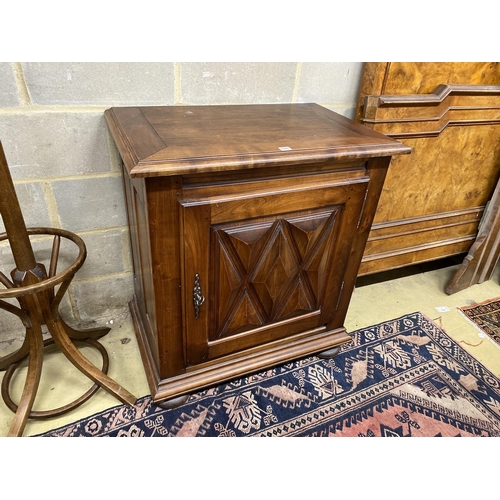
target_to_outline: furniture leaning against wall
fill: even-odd
[[[8,436],[22,436],[28,418],[51,418],[65,413],[84,403],[101,387],[125,404],[134,405],[136,398],[107,376],[108,358],[106,349],[96,340],[109,332],[108,327],[81,331],[73,329],[63,321],[59,313],[59,305],[75,274],[82,266],[86,257],[86,249],[83,240],[75,234],[61,229],[51,228],[26,228],[1,142],[0,144],[0,211],[6,231],[0,235],[0,241],[9,241],[16,267],[11,274],[11,280],[0,271],[0,281],[5,287],[0,293],[0,308],[17,316],[22,322],[26,330],[24,342],[20,349],[0,359],[0,370],[6,370],[2,382],[2,399],[15,414]],[[42,411],[32,411],[33,405],[41,377],[44,346],[56,344],[74,366],[95,383],[83,396],[57,409]],[[49,270],[37,262],[29,236],[54,236]],[[28,355],[29,359],[26,380],[19,403],[15,405],[9,393],[10,381],[20,362]],[[78,247],[78,256],[72,264],[62,271],[57,271],[61,238],[71,241]],[[99,371],[75,346],[73,341],[83,342],[98,349],[103,357],[103,368]],[[42,324],[46,326],[52,337],[44,341],[42,334]],[[20,303],[18,307],[4,299],[15,299]]]
[[[410,153],[411,149],[402,144],[316,104],[283,104],[279,105],[189,106],[112,108],[104,113],[121,158],[129,220],[136,291],[130,306],[153,401],[165,406],[180,404],[192,391],[311,354],[332,358],[350,338],[343,325],[357,274],[359,264],[391,156]]]
[[[410,157],[399,156],[392,159],[360,268],[360,276],[453,256],[465,255],[464,261],[446,288],[446,293],[453,293],[490,278],[500,254],[500,185],[500,63],[365,63],[358,102],[357,121],[413,148]]]

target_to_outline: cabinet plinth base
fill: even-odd
[[[135,296],[129,305],[145,371],[151,392],[151,397],[156,404],[166,408],[176,407],[184,403],[191,393],[261,370],[304,357],[326,353],[333,353],[342,344],[352,340],[351,336],[346,332],[345,328],[340,328],[330,331],[322,331],[318,333],[305,332],[299,335],[255,349],[251,349],[219,360],[194,367],[189,371],[166,378],[162,378],[157,367],[147,339],[144,323]]]

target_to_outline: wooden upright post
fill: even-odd
[[[0,211],[4,224],[17,268],[20,272],[26,272],[35,268],[37,264],[29,238],[19,203],[1,142],[0,143]]]

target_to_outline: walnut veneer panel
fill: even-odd
[[[361,85],[358,100],[356,119],[359,122],[362,116],[365,97],[369,95],[377,96],[384,95],[430,94],[440,85],[448,84],[489,85],[500,85],[500,63],[496,62],[440,62],[436,63],[426,62],[371,62],[364,65]]]
[[[493,125],[462,127],[450,127],[434,138],[408,139],[404,142],[413,149],[410,156],[393,158],[376,216],[375,223],[397,220],[440,213],[465,210],[470,208],[483,207],[491,197],[495,186],[491,179],[497,179],[500,173],[500,125]]]
[[[499,66],[495,63],[473,63],[468,69],[451,63],[446,67],[433,63],[371,63],[366,65],[360,95],[363,104],[358,106],[360,121],[371,128],[399,140],[412,148],[412,155],[393,157],[379,203],[360,269],[360,275],[377,272],[467,252],[474,242],[485,206],[492,197],[500,172],[500,85],[468,85],[460,81],[469,70],[471,81],[500,83]],[[435,86],[431,92],[418,94],[404,93],[408,89],[427,89],[430,83],[456,70],[451,80],[461,83],[456,85],[440,84]],[[371,90],[392,89],[403,93],[389,95],[365,94]],[[435,67],[436,73],[423,74]]]

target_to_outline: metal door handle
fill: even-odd
[[[201,292],[200,280],[200,276],[197,272],[195,275],[195,282],[193,290],[193,299],[195,314],[195,318],[198,319],[201,305],[204,303],[205,299]]]

